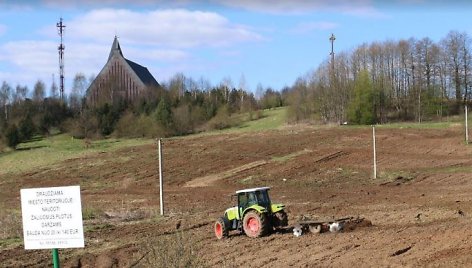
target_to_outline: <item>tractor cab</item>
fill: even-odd
[[[246,209],[255,205],[262,207],[270,212],[271,210],[271,203],[268,192],[271,187],[261,187],[257,188],[254,188],[236,191],[237,198],[238,202],[238,211],[241,219]]]

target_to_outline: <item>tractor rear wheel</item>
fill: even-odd
[[[269,223],[268,223],[266,215],[263,213],[261,214],[255,211],[251,211],[247,212],[243,219],[243,229],[247,236],[250,237],[254,238],[264,236],[267,232],[269,228]]]
[[[215,237],[216,235],[217,239],[221,239],[225,237],[228,237],[229,231],[229,223],[225,218],[221,217],[215,222],[214,227]]]
[[[274,227],[277,228],[284,227],[288,226],[288,217],[286,212],[282,210],[283,211],[279,211],[274,214]]]

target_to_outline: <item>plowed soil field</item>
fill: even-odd
[[[472,147],[464,144],[460,126],[439,129],[377,128],[377,149],[378,179],[372,178],[372,128],[291,126],[271,131],[202,135],[164,140],[164,184],[165,216],[159,216],[159,198],[157,146],[152,144],[99,153],[69,160],[31,172],[0,177],[0,199],[4,207],[20,209],[20,188],[81,185],[86,248],[60,250],[62,267],[170,267],[178,262],[171,257],[190,258],[197,266],[212,267],[370,267],[427,266],[456,267],[472,266]],[[295,237],[289,229],[256,240],[233,231],[228,239],[217,240],[213,233],[213,222],[236,202],[229,197],[235,190],[270,185],[271,200],[286,204],[290,226],[302,219],[325,220],[350,216],[367,218],[373,226],[358,228],[349,232],[310,234]],[[20,238],[18,243],[4,244],[0,250],[0,267],[51,267],[51,253],[47,250],[24,250]]]

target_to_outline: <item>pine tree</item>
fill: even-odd
[[[34,135],[36,132],[36,127],[30,115],[27,115],[24,119],[20,121],[19,126],[19,137],[21,141],[27,141],[31,139]]]
[[[155,116],[156,121],[166,128],[168,128],[172,123],[172,112],[170,107],[168,103],[165,99],[166,98],[162,98],[159,103],[156,109]]]
[[[374,104],[374,92],[371,80],[370,80],[368,72],[364,70],[359,73],[355,82],[354,89],[354,97],[351,102],[348,109],[348,119],[350,123],[359,124],[374,124],[376,120],[375,121]]]
[[[15,149],[16,147],[20,142],[20,134],[16,125],[13,124],[8,127],[6,131],[5,136],[7,140],[7,145],[12,148]]]

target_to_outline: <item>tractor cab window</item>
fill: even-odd
[[[267,191],[253,191],[255,192],[250,192],[240,193],[238,196],[238,203],[239,207],[243,209],[243,210],[253,205],[259,205],[267,208],[270,204],[270,202]]]
[[[249,192],[245,193],[239,194],[239,206],[244,209],[253,205],[258,204],[258,200],[256,194],[253,192]]]
[[[239,206],[242,208],[246,208],[248,205],[248,198],[247,193],[242,193],[244,194],[239,194],[238,197]]]
[[[265,207],[270,204],[270,201],[268,197],[267,191],[256,191],[257,201],[258,199],[258,204]]]
[[[258,204],[257,201],[257,199],[254,192],[250,192],[246,194],[248,194],[248,204],[249,206],[253,205]]]

